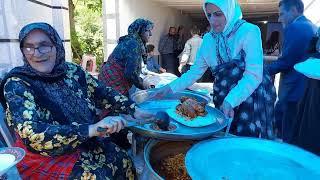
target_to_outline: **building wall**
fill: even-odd
[[[21,28],[25,25],[29,23],[36,22],[46,22],[52,25],[56,29],[63,40],[66,50],[66,59],[71,61],[71,51],[69,25],[69,21],[68,0],[0,0],[0,68],[0,77],[1,77],[12,68],[23,64],[22,59],[22,55],[19,48],[18,35]]]
[[[305,13],[304,11],[305,16],[309,19],[315,24],[319,27],[320,25],[320,12],[319,14],[320,6],[320,0],[303,0],[305,8]]]
[[[105,60],[112,51],[116,44],[117,39],[121,36],[126,35],[128,26],[137,18],[146,18],[154,22],[155,26],[152,32],[152,36],[149,43],[155,44],[157,50],[158,43],[161,36],[167,33],[170,26],[177,26],[182,25],[188,29],[192,26],[192,21],[187,15],[181,14],[181,12],[175,9],[165,6],[153,1],[149,0],[104,0],[105,5],[104,14],[105,34],[104,43],[105,41]],[[156,50],[156,55],[159,52]],[[109,20],[105,20],[109,18]]]

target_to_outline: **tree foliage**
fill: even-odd
[[[83,54],[91,54],[96,56],[97,62],[97,67],[99,67],[103,61],[103,36],[102,13],[102,0],[69,0],[70,14],[71,40],[74,62],[80,63]]]

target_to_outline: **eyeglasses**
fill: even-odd
[[[45,45],[47,46],[42,46],[36,47],[38,48],[32,47],[23,47],[23,53],[26,55],[33,55],[35,51],[35,49],[36,49],[40,52],[39,53],[43,54],[48,53],[52,51],[52,47],[55,47],[51,45],[52,46]]]

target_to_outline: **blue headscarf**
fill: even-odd
[[[153,29],[154,25],[153,22],[150,21],[146,19],[140,18],[139,18],[129,25],[128,30],[128,35],[123,36],[119,38],[119,43],[126,40],[134,38],[138,43],[141,49],[142,56],[144,60],[145,62],[147,57],[146,48],[146,42],[143,41],[140,35],[148,30]]]
[[[140,36],[142,33],[147,31],[148,30],[153,28],[154,24],[150,21],[146,19],[138,18],[140,19],[137,19],[132,23],[129,25],[128,30],[128,35],[131,35],[136,34]]]
[[[19,73],[30,77],[34,77],[38,78],[51,80],[54,79],[61,77],[65,75],[67,67],[65,63],[65,50],[62,41],[57,32],[52,26],[46,23],[39,22],[41,23],[32,23],[27,25],[22,28],[19,34],[20,49],[23,55],[24,66],[23,66],[13,69],[15,73]],[[43,32],[49,37],[53,44],[56,48],[56,62],[54,67],[51,73],[45,73],[39,72],[30,66],[22,50],[24,42],[24,41],[29,34],[35,30],[39,30]]]

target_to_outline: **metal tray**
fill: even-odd
[[[181,124],[175,121],[174,119],[170,118],[170,123],[176,127],[176,129],[169,131],[161,131],[152,129],[152,124],[146,124],[142,126],[135,126],[130,128],[133,132],[138,133],[144,136],[151,137],[156,139],[171,140],[199,140],[204,139],[211,136],[220,131],[227,126],[228,122],[227,118],[226,118],[222,112],[213,107],[209,106],[212,116],[210,117],[215,117],[220,120],[212,124],[207,126],[201,127],[189,127]],[[147,91],[141,91],[132,95],[131,97],[139,106],[141,108],[155,113],[159,111],[165,111],[170,108],[174,108],[179,102],[180,96],[186,96],[196,98],[200,102],[210,103],[210,98],[201,94],[190,92],[192,91],[185,91],[179,92],[164,99],[156,101],[144,101],[147,96]]]

